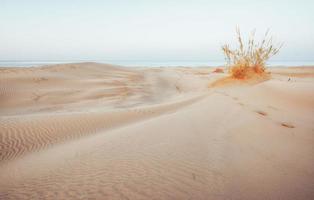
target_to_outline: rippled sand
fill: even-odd
[[[314,199],[314,68],[305,67],[283,68],[271,68],[271,79],[250,83],[228,82],[228,84],[213,84],[226,77],[227,73],[210,73],[215,69],[182,67],[172,68],[125,68],[118,66],[93,63],[55,65],[33,68],[0,68],[0,199]]]

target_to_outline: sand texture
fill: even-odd
[[[177,199],[230,199],[234,200],[275,199],[295,200],[300,199],[314,199],[314,67],[271,68],[271,77],[256,81],[223,81],[228,73],[213,73],[214,68],[191,68],[187,67],[159,68],[127,68],[106,64],[86,63],[24,68],[0,68],[0,199]]]

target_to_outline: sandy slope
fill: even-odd
[[[314,199],[314,68],[272,68],[272,79],[263,82],[251,84],[230,84],[207,88],[211,84],[227,74],[207,73],[214,69],[202,68],[147,68],[127,69],[122,67],[92,63],[83,63],[20,69],[4,68],[0,69],[0,199],[208,199]]]

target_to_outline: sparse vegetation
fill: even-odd
[[[261,75],[265,74],[266,61],[273,56],[277,54],[282,46],[282,44],[274,45],[273,38],[269,35],[267,30],[261,42],[256,42],[254,38],[255,36],[255,30],[251,33],[247,42],[245,43],[242,38],[239,27],[236,29],[238,45],[240,45],[235,49],[231,49],[228,44],[222,46],[223,51],[229,68],[229,72],[230,72],[233,78],[239,79],[243,79],[250,78],[255,75]]]

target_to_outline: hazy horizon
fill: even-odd
[[[200,0],[190,1],[142,1],[138,0],[132,1],[102,1],[98,0],[86,1],[63,1],[59,0],[53,1],[42,1],[30,0],[26,1],[8,0],[0,0],[0,22],[2,30],[0,32],[0,60],[152,60],[156,61],[175,60],[223,60],[223,55],[219,47],[226,42],[233,45],[236,25],[241,28],[243,35],[247,35],[252,29],[256,28],[258,36],[262,34],[269,28],[276,41],[285,43],[282,52],[272,60],[304,61],[314,61],[314,27],[310,25],[314,19],[313,9],[314,5],[313,1],[278,1],[274,2],[268,1],[223,1],[217,2]]]

